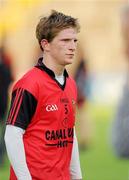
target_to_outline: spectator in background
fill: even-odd
[[[78,127],[77,129],[79,137],[78,140],[79,140],[79,144],[80,150],[85,150],[89,147],[91,139],[91,123],[89,121],[89,114],[87,110],[88,99],[87,96],[88,93],[85,91],[89,88],[86,88],[87,82],[86,84],[88,74],[87,63],[83,57],[81,57],[79,65],[75,75],[75,79],[77,86],[78,91],[77,106],[78,104],[77,113],[79,121]]]
[[[117,156],[122,157],[129,158],[129,4],[128,4],[123,7],[121,16],[122,28],[122,32],[125,48],[125,52],[128,62],[128,68],[125,85],[124,84],[123,92],[122,96],[118,104],[116,111],[115,119],[113,123],[112,134],[112,141],[114,150]]]
[[[4,139],[5,121],[5,120],[8,104],[8,89],[10,84],[12,80],[11,70],[10,61],[10,57],[6,54],[4,46],[3,46],[1,47],[0,48],[0,165],[3,164],[4,160],[4,154],[5,150]]]
[[[88,110],[88,95],[89,91],[88,76],[88,65],[86,57],[85,57],[83,48],[81,44],[79,44],[77,52],[78,52],[76,58],[76,59],[72,65],[73,66],[69,66],[69,72],[74,78],[76,82],[77,86],[78,93],[77,102],[77,119],[79,123],[77,123],[77,127],[76,129],[78,137],[78,141],[80,150],[86,150],[90,145],[92,138],[92,131],[90,118]]]

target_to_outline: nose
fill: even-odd
[[[76,42],[74,40],[70,42],[70,44],[69,48],[71,51],[75,51],[76,49]]]

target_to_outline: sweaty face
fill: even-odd
[[[75,29],[71,28],[66,28],[68,29],[65,29],[59,32],[56,37],[52,40],[53,41],[49,43],[50,47],[49,45],[50,50],[49,52],[51,57],[56,63],[64,66],[65,65],[71,64],[73,61],[73,59],[74,57],[77,44],[77,33]]]

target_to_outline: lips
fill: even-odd
[[[73,54],[67,54],[65,55],[74,56],[74,54]]]

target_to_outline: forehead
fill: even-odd
[[[56,38],[60,38],[58,39],[63,38],[76,38],[77,34],[77,30],[73,28],[67,28],[62,30],[57,34]]]

